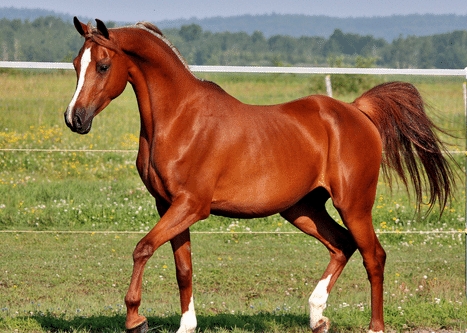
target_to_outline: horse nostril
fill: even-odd
[[[73,118],[73,124],[76,129],[81,129],[82,127],[82,121],[79,115],[75,115]]]
[[[87,109],[81,108],[76,109],[74,114],[69,112],[65,114],[65,121],[69,128],[74,132],[81,134],[87,134],[91,129],[92,122],[93,116],[89,111],[90,115],[87,115],[86,110]]]

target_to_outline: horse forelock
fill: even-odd
[[[95,38],[93,37],[98,36],[103,36],[101,32],[89,22],[87,25],[88,27],[86,35],[83,37],[88,38],[90,38],[94,40]]]
[[[108,39],[95,27],[89,22],[88,25],[88,29],[86,34],[84,37],[102,46],[117,52],[121,52],[120,48],[118,46],[113,40],[109,39]]]

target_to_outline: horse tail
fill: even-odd
[[[428,117],[425,111],[425,105],[418,91],[412,84],[401,82],[392,82],[379,85],[366,92],[352,103],[372,120],[381,135],[384,152],[382,162],[383,174],[390,184],[392,180],[390,170],[394,170],[401,179],[408,190],[408,177],[413,185],[418,212],[423,201],[423,187],[429,192],[429,211],[433,208],[433,204],[437,201],[442,212],[452,194],[454,186],[454,174],[447,160],[443,154],[450,156],[435,132],[440,130]]]

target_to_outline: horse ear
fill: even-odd
[[[101,20],[97,19],[96,19],[97,26],[97,30],[107,39],[109,39],[109,33],[107,28],[103,22]]]
[[[88,29],[87,25],[84,24],[80,22],[78,18],[75,16],[73,20],[74,24],[75,27],[78,32],[84,37],[86,34]]]

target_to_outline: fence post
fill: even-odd
[[[465,157],[464,155],[465,161],[465,168],[464,172],[465,182],[465,193],[466,197],[465,202],[466,200],[465,217],[464,215],[465,221],[465,231],[464,229],[465,237],[465,288],[466,298],[467,296],[467,152],[465,152]],[[465,150],[466,149],[467,151],[467,82],[463,82],[463,87],[464,107],[465,123],[466,146]],[[466,79],[467,81],[467,66],[465,69],[465,73]]]
[[[332,90],[331,76],[328,74],[327,76],[326,74],[325,81],[327,95],[330,97],[333,97]]]

